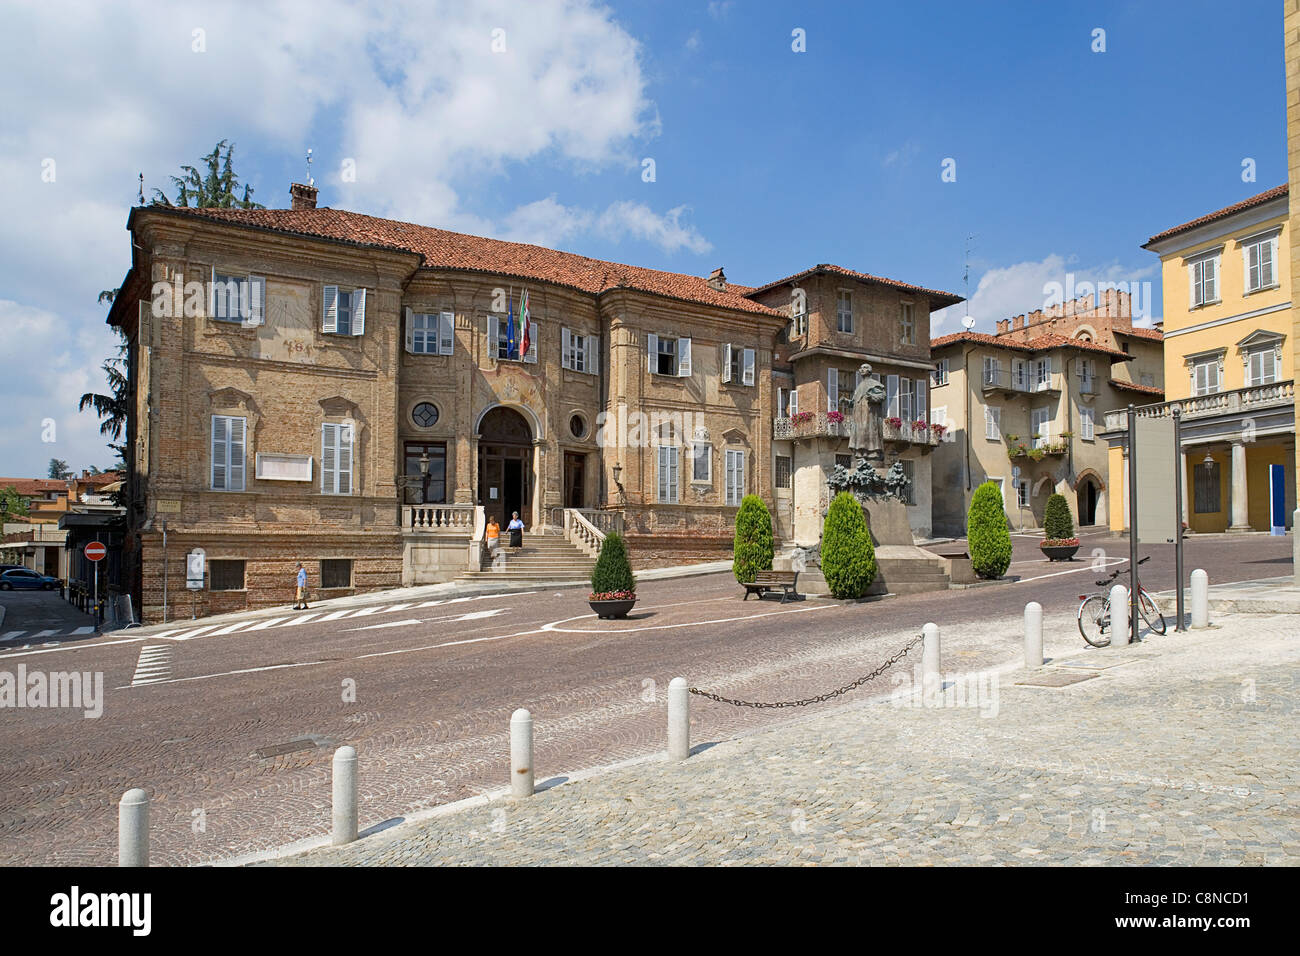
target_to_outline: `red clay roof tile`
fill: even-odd
[[[1290,185],[1285,183],[1237,203],[1151,236],[1142,247],[1149,248],[1152,244],[1198,226],[1212,222],[1281,197],[1288,196]]]

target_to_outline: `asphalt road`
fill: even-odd
[[[329,824],[329,766],[334,747],[351,743],[361,756],[362,828],[506,784],[508,715],[522,705],[535,714],[537,780],[662,749],[667,681],[680,674],[696,685],[755,700],[797,699],[830,690],[869,671],[931,620],[945,629],[945,664],[971,669],[1005,661],[1019,652],[1019,634],[1008,633],[1006,644],[962,644],[962,630],[1019,615],[1026,601],[1037,600],[1051,614],[1072,614],[1079,595],[1094,589],[1093,560],[1117,566],[1127,557],[1127,544],[1100,533],[1084,539],[1081,561],[1050,566],[1037,555],[1036,538],[1017,538],[1011,582],[861,603],[744,601],[728,574],[642,583],[638,606],[627,621],[597,621],[579,590],[547,591],[307,614],[296,612],[193,632],[192,627],[142,637],[131,632],[0,648],[0,673],[75,671],[103,674],[103,713],[93,719],[72,708],[0,709],[0,861],[11,864],[109,864],[116,855],[116,802],[127,788],[142,786],[152,794],[152,855],[158,863],[204,863],[325,833]],[[1187,542],[1187,568],[1204,567],[1216,583],[1290,573],[1291,539],[1253,536],[1245,539],[1203,538]],[[693,709],[693,740],[719,739],[790,717],[793,712],[730,707],[703,701]],[[1144,548],[1143,584],[1152,591],[1173,586],[1173,546]],[[22,609],[13,606],[4,628],[22,628]]]

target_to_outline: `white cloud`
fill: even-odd
[[[698,29],[691,32],[685,42],[686,49],[693,52],[701,47],[702,39],[700,31]]]
[[[54,350],[47,358],[24,341],[21,358],[7,353],[0,361],[0,398],[48,405],[55,378],[72,390],[103,389],[99,365],[114,347],[95,296],[119,283],[131,260],[125,222],[142,172],[147,196],[224,137],[236,143],[236,167],[256,188],[255,199],[271,206],[287,205],[287,168],[299,179],[303,153],[311,145],[322,203],[457,229],[553,244],[591,230],[604,238],[646,241],[671,250],[706,251],[710,244],[674,210],[661,214],[640,203],[615,204],[603,210],[564,206],[553,196],[525,204],[507,216],[479,202],[497,197],[517,166],[532,163],[580,176],[601,168],[635,169],[646,140],[659,133],[658,113],[646,93],[640,45],[597,0],[483,0],[471,5],[450,0],[338,3],[291,0],[256,4],[170,3],[164,15],[148,0],[109,4],[76,0],[59,5],[21,4],[8,7],[0,51],[12,75],[24,78],[0,90],[0,286],[9,298],[4,331],[14,341],[9,323],[41,314],[60,335],[39,340]],[[29,447],[30,429],[21,423],[0,430],[0,460],[42,465],[48,449]],[[105,454],[89,413],[60,436],[92,435],[95,441],[62,457],[101,463]],[[42,182],[42,160],[54,159],[55,181]],[[356,181],[343,182],[343,160],[355,160]],[[504,31],[504,52],[492,52],[495,30]]]
[[[988,269],[981,277],[969,303],[963,303],[935,312],[931,320],[931,335],[938,336],[962,330],[962,319],[968,312],[976,321],[974,331],[994,333],[996,321],[1058,304],[1062,296],[1053,294],[1057,289],[1078,295],[1080,283],[1124,282],[1133,290],[1135,322],[1139,311],[1159,312],[1158,303],[1153,303],[1151,298],[1154,287],[1150,280],[1156,271],[1155,265],[1135,268],[1122,265],[1117,261],[1090,268],[1080,268],[1060,254],[1051,254],[1039,261],[1026,261],[1007,266]],[[1149,324],[1148,320],[1136,324]]]
[[[887,153],[882,162],[882,167],[889,168],[897,165],[902,166],[908,165],[920,152],[920,146],[914,140],[908,140],[902,146]]]

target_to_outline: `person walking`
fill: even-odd
[[[507,527],[510,534],[510,547],[516,549],[522,549],[522,533],[524,528],[524,524],[520,518],[519,513],[515,511],[512,518]]]
[[[485,535],[490,554],[494,556],[499,546],[500,528],[494,515],[489,517],[486,528]]]
[[[296,598],[292,609],[308,609],[307,600],[307,573],[303,565],[300,562],[297,566],[296,583]]]

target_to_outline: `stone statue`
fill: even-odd
[[[872,366],[864,362],[858,369],[858,383],[851,400],[852,405],[849,432],[849,449],[865,459],[878,459],[883,464],[882,418],[879,407],[886,397],[886,388],[879,378],[871,374]]]

